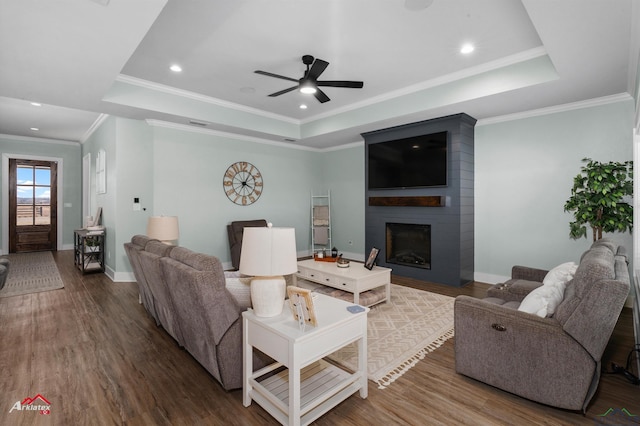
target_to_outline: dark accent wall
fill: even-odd
[[[474,269],[474,127],[477,120],[463,113],[362,134],[365,140],[365,187],[367,204],[365,208],[365,243],[368,251],[371,247],[378,247],[380,251],[377,261],[378,265],[393,269],[393,274],[459,287],[473,281]],[[376,190],[368,190],[368,149],[371,144],[433,133],[448,131],[448,185],[443,187]],[[431,225],[431,270],[413,267],[386,263],[386,252],[385,231],[387,222],[424,224]],[[444,205],[427,206],[403,205],[381,202],[379,197],[444,197]]]

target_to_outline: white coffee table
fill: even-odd
[[[303,332],[293,316],[286,300],[282,315],[270,318],[258,317],[250,310],[243,312],[243,406],[248,407],[254,400],[283,425],[307,425],[350,396],[357,391],[363,399],[368,396],[367,379],[367,308],[355,314],[348,311],[347,307],[354,304],[317,293],[313,298],[318,327],[307,326]],[[358,352],[358,370],[352,373],[321,359],[352,342],[357,342]],[[277,362],[253,373],[252,359],[253,347],[272,357]],[[287,368],[273,375],[263,376],[282,367]]]
[[[369,290],[384,286],[385,287],[386,297],[376,302],[390,302],[390,283],[391,269],[377,266],[374,266],[372,270],[365,269],[364,264],[352,262],[348,268],[339,268],[335,262],[330,262],[316,261],[312,259],[308,259],[298,262],[298,269],[296,276],[304,279],[348,292],[353,293],[353,302],[358,304],[360,300],[360,294]]]

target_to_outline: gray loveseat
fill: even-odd
[[[216,379],[226,391],[241,388],[243,375],[242,356],[242,313],[245,309],[226,287],[226,280],[221,262],[217,257],[194,252],[186,248],[166,245],[156,240],[150,240],[143,236],[134,236],[131,243],[125,244],[136,278],[140,280],[141,300],[154,319]],[[262,354],[254,351],[253,367],[257,370],[273,361]],[[132,243],[138,246],[145,243],[144,248],[132,247]]]
[[[521,302],[530,291],[541,285],[547,271],[515,266],[511,280],[490,290],[486,299],[458,296],[455,302],[455,367],[457,372],[509,392],[537,402],[565,409],[585,411],[598,386],[601,370],[601,358],[629,293],[630,281],[625,249],[608,240],[598,240],[583,254],[574,276],[566,285],[563,298],[552,316],[542,318],[537,315],[517,310]]]

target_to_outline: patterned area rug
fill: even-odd
[[[51,252],[42,252],[11,254],[7,255],[10,261],[9,271],[5,285],[0,292],[0,297],[8,297],[63,288],[64,285],[60,276]]]
[[[391,303],[384,303],[373,306],[368,315],[368,378],[378,384],[379,388],[384,388],[401,376],[429,353],[436,349],[454,335],[454,319],[453,314],[454,298],[397,285],[391,284]],[[353,369],[357,366],[357,353],[355,344],[351,344],[328,357],[345,367]]]

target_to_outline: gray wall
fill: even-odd
[[[201,132],[196,128],[169,128],[138,121],[108,118],[84,145],[43,143],[0,136],[0,152],[65,157],[65,202],[73,206],[65,209],[64,226],[65,245],[72,246],[72,229],[81,226],[81,156],[91,151],[93,162],[99,148],[107,150],[107,193],[94,199],[93,211],[98,204],[104,208],[104,220],[107,230],[108,271],[115,280],[133,279],[122,246],[134,233],[145,233],[147,217],[152,214],[179,215],[181,231],[180,245],[219,256],[224,263],[230,264],[225,225],[232,220],[266,218],[278,226],[296,227],[298,252],[308,252],[310,245],[310,195],[332,191],[333,243],[350,258],[364,259],[364,143],[352,143],[341,149],[319,151]],[[508,276],[512,265],[519,264],[548,268],[565,261],[576,260],[591,242],[586,239],[575,241],[568,237],[570,215],[562,210],[564,203],[569,196],[573,178],[579,171],[582,157],[590,157],[600,161],[632,159],[633,100],[625,101],[499,122],[478,121],[475,131],[475,280],[496,283]],[[264,176],[265,190],[260,199],[252,206],[238,206],[227,200],[222,188],[222,177],[227,167],[235,161],[249,161],[258,167]],[[632,251],[631,234],[611,234]],[[133,212],[133,197],[139,197],[146,211]]]
[[[569,238],[569,224],[573,217],[562,208],[569,197],[574,177],[579,173],[583,158],[588,157],[602,162],[632,160],[633,151],[632,136],[634,107],[632,100],[491,124],[477,123],[475,130],[476,250],[476,280],[495,283],[510,275],[511,265],[520,264],[542,268],[549,268],[567,261],[578,261],[580,255],[591,243],[591,239],[573,240]],[[606,235],[625,245],[630,254],[633,248],[631,233]]]
[[[102,207],[102,223],[106,228],[105,258],[106,272],[113,280],[133,279],[130,266],[123,246],[124,242],[129,241],[132,235],[139,233],[144,234],[146,230],[146,224],[153,202],[153,163],[152,134],[148,125],[141,121],[109,117],[91,136],[82,146],[82,156],[91,153],[92,161],[91,205],[90,212],[94,215],[98,207]],[[106,194],[95,194],[95,160],[100,149],[104,149],[106,153]],[[138,212],[133,211],[133,197],[138,197],[146,209]],[[117,277],[120,272],[124,272],[124,277]]]
[[[237,220],[266,219],[275,226],[296,228],[297,251],[307,250],[310,244],[310,221],[309,210],[311,191],[319,182],[320,168],[315,160],[317,153],[309,150],[290,149],[278,144],[259,143],[207,133],[155,126],[153,130],[153,214],[179,216],[180,235],[179,244],[204,253],[215,254],[224,262],[230,262],[226,225],[230,222]],[[229,166],[238,161],[245,161],[253,164],[262,174],[264,186],[260,197],[253,205],[242,206],[232,203],[225,195],[222,182],[224,174]]]

